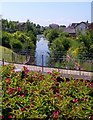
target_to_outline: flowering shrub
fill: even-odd
[[[2,75],[2,96],[3,94],[2,103],[2,119],[12,118],[17,119],[33,119],[37,118],[44,119],[49,120],[47,119],[60,120],[80,120],[78,119],[85,120],[93,120],[93,82],[91,81],[87,81],[79,79],[75,80],[72,78],[60,78],[59,75],[60,75],[58,72],[54,71],[51,73],[43,74],[40,72],[36,72],[28,71],[28,69],[24,67],[23,71],[21,72],[14,72],[14,66],[8,65],[3,67],[2,66],[2,71],[0,71]]]

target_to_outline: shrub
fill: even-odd
[[[79,79],[76,80],[72,78],[60,78],[59,75],[60,75],[58,72],[54,71],[51,73],[43,74],[40,72],[34,72],[30,71],[25,67],[23,68],[24,74],[24,76],[22,72],[14,72],[14,66],[9,65],[2,67],[2,72],[0,71],[2,75],[2,91],[3,95],[2,100],[2,114],[3,118],[15,118],[26,119],[36,119],[34,118],[41,119],[45,119],[64,120],[70,120],[68,119],[75,120],[80,120],[78,119],[85,120],[92,120],[93,116],[93,82],[91,81],[87,81]]]

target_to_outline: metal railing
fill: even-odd
[[[45,55],[44,54],[38,55],[36,57],[35,52],[31,52],[31,50],[20,51],[19,53],[18,49],[16,53],[16,51],[13,51],[11,54],[7,53],[7,54],[3,52],[2,55],[2,59],[1,59],[3,64],[5,63],[3,62],[17,63],[29,65],[42,66],[42,71],[43,69],[43,67],[57,68],[62,69],[62,68],[65,69],[75,70],[88,71],[92,71],[93,73],[93,56],[92,52],[91,54],[89,53],[90,54],[85,54],[81,57],[80,55],[78,58],[71,58],[71,55],[69,59],[67,57],[69,56],[64,55],[60,56],[62,55],[59,56],[60,52],[56,53],[57,56],[55,58],[53,54]],[[41,64],[37,64],[37,60],[39,63]]]

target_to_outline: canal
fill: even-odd
[[[48,56],[49,51],[48,42],[48,41],[45,37],[44,35],[37,35],[36,49],[35,55],[36,61],[36,65],[38,66],[42,66],[42,62],[43,64],[43,66],[47,66],[47,62],[49,54]]]

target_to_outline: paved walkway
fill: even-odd
[[[93,79],[93,72],[80,71],[76,70],[69,70],[63,69],[53,68],[43,67],[28,65],[18,64],[14,64],[15,68],[15,71],[22,71],[23,66],[27,67],[30,71],[40,71],[45,73],[48,72],[53,72],[51,71],[55,70],[60,72],[62,77],[72,77],[77,79],[78,78],[82,78],[86,80],[88,80]],[[10,63],[6,63],[6,62],[3,64],[8,64]],[[2,64],[1,60],[0,63],[1,64]]]

